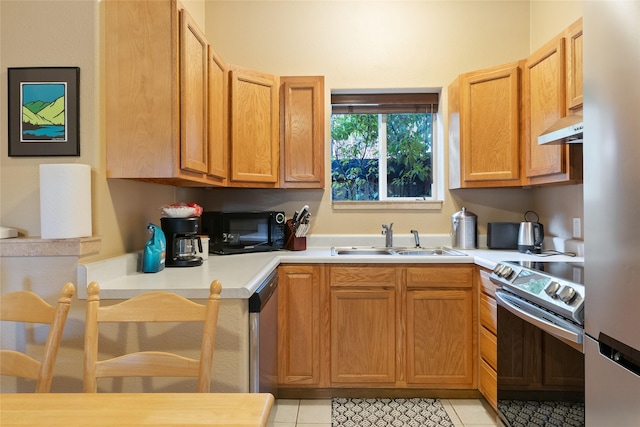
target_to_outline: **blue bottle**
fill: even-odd
[[[161,228],[154,224],[150,223],[147,228],[152,237],[147,241],[143,252],[142,271],[146,273],[155,273],[163,270],[165,266],[166,250],[166,238]]]

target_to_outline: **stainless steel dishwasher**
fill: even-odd
[[[277,387],[277,373],[278,369],[277,362],[278,292],[277,288],[278,282],[277,270],[273,271],[259,286],[249,300],[249,320],[250,324],[249,339],[249,361],[250,365],[249,374],[250,383],[249,391],[253,393],[264,392],[276,395]]]

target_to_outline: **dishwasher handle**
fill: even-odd
[[[278,277],[277,270],[274,270],[258,287],[256,291],[251,296],[249,299],[249,313],[259,313],[273,295],[277,289],[278,281]]]

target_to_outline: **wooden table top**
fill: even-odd
[[[1,427],[20,426],[64,426],[68,427],[115,426],[160,426],[164,427],[179,426],[266,426],[275,397],[267,393],[17,393],[0,395],[0,423]]]

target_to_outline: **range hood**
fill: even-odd
[[[541,145],[551,143],[583,143],[583,116],[580,114],[573,114],[560,119],[542,133],[538,138],[538,144]]]

